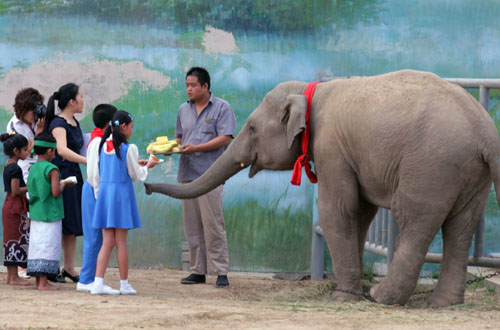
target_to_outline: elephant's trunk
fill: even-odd
[[[222,184],[228,179],[250,164],[236,161],[234,155],[234,150],[239,150],[240,146],[238,136],[231,145],[211,166],[204,174],[194,181],[184,184],[169,184],[163,183],[155,184],[145,183],[146,193],[150,194],[154,192],[161,193],[175,198],[184,199],[189,199],[197,197],[210,191]]]

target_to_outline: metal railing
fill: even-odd
[[[391,211],[386,209],[380,208],[370,226],[365,243],[365,251],[371,253],[387,258],[388,265],[392,260],[395,249],[395,241],[399,231],[398,226]],[[316,280],[323,279],[324,273],[324,251],[325,243],[322,229],[319,223],[319,219],[317,211],[317,186],[315,189],[313,215],[313,228],[311,270],[311,279]],[[469,256],[468,265],[485,267],[500,268],[500,258],[489,258],[484,256],[484,227],[485,215],[484,211],[477,225],[476,231],[474,235],[474,249],[473,256]],[[454,78],[447,78],[446,80],[452,83],[459,85],[464,88],[474,88],[479,89],[479,103],[489,112],[490,94],[490,89],[500,89],[500,79],[476,79]],[[428,263],[441,263],[443,254],[427,253],[425,260]],[[334,79],[347,79],[343,78],[322,77],[321,81],[326,81]]]

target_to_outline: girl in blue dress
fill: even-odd
[[[68,277],[74,282],[79,282],[79,276],[74,267],[74,263],[76,243],[76,236],[83,235],[81,215],[81,201],[83,182],[83,178],[79,164],[86,165],[86,158],[78,153],[83,145],[83,135],[75,115],[83,112],[83,95],[80,87],[72,83],[69,83],[60,87],[48,100],[44,131],[51,133],[55,138],[57,142],[57,146],[55,158],[52,162],[59,168],[62,178],[66,178],[70,176],[76,176],[77,180],[77,184],[70,188],[65,189],[63,193],[64,215],[62,226],[62,247],[64,254],[64,267],[62,270],[62,275],[51,277],[48,279],[57,282],[65,282],[64,277]],[[57,101],[57,106],[61,110],[56,116],[55,111],[55,101]]]
[[[92,227],[102,229],[103,240],[97,261],[96,276],[90,294],[135,294],[136,292],[128,282],[128,254],[126,242],[128,230],[139,228],[141,225],[132,181],[143,181],[147,178],[148,170],[156,165],[155,161],[139,160],[139,154],[137,146],[126,141],[132,136],[134,123],[132,116],[128,112],[120,110],[115,113],[109,127],[106,130],[99,146],[99,176],[96,183],[98,192],[93,219]],[[115,290],[103,283],[105,271],[114,246],[116,246],[120,278],[120,290]]]

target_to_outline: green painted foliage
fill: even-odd
[[[305,32],[323,28],[341,27],[350,28],[360,21],[371,22],[377,19],[379,10],[378,6],[379,0],[262,0],[117,0],[76,0],[71,2],[60,0],[30,1],[18,1],[9,1],[0,5],[0,13],[7,12],[13,13],[42,12],[53,14],[91,14],[106,21],[141,24],[154,24],[164,26],[173,26],[182,30],[198,29],[208,25],[227,30],[246,30],[285,34],[298,31]]]

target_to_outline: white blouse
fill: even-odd
[[[128,175],[130,176],[133,181],[138,182],[145,181],[148,174],[148,168],[145,166],[140,166],[138,162],[139,160],[139,154],[138,147],[134,144],[129,144],[129,146],[126,157],[126,163]],[[100,182],[100,178],[98,164],[98,150],[101,139],[96,143],[97,147],[97,162],[92,158],[94,153],[94,146],[92,143],[98,139],[96,137],[89,145],[87,156],[87,172],[89,184],[94,188],[94,194],[97,199]],[[114,148],[110,153],[106,149],[106,145],[103,145],[103,149],[106,154],[116,154]],[[113,135],[111,135],[107,140],[111,140]]]
[[[89,144],[87,150],[87,180],[89,184],[93,187],[94,191],[95,198],[97,198],[98,191],[100,182],[99,169],[99,145],[102,139],[99,137],[95,137]]]

